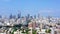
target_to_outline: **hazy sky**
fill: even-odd
[[[21,15],[25,15],[29,14],[34,15],[40,13],[40,15],[44,16],[48,16],[48,15],[56,17],[60,17],[59,13],[60,15],[60,0],[0,0],[0,15],[5,15],[9,16],[12,12],[13,15],[17,15],[17,14],[19,11],[23,14]]]

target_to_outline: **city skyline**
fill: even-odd
[[[60,17],[59,13],[60,15],[60,9],[59,11],[60,7],[60,1],[59,3],[60,0],[0,0],[0,15],[4,15],[9,16],[10,14],[17,15],[19,12],[20,11],[23,16],[26,16],[28,14],[33,15],[31,16],[36,15],[39,13],[41,16],[47,16]],[[19,10],[19,11],[18,12],[18,10]]]

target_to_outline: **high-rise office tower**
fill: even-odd
[[[49,23],[52,21],[50,20],[51,16],[48,16],[48,19]]]
[[[15,19],[16,17],[16,15],[14,15],[11,17]]]
[[[12,15],[11,13],[9,17],[11,20],[13,16]]]
[[[29,20],[30,16],[30,14],[27,14],[26,19],[26,21]]]
[[[27,18],[30,18],[30,14],[29,15],[28,13]]]
[[[2,18],[1,14],[0,17],[1,18]]]
[[[21,12],[18,13],[18,18],[21,18]]]
[[[38,12],[38,18],[40,18],[40,14]]]
[[[33,19],[33,16],[30,16],[31,19]]]
[[[36,15],[34,15],[35,20],[36,19]]]

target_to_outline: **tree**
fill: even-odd
[[[32,32],[32,34],[37,34],[36,30],[33,29]]]
[[[26,34],[29,34],[30,29],[27,28],[25,31],[26,31]]]
[[[51,32],[51,29],[45,29],[47,30],[44,32],[49,33]]]
[[[29,34],[30,29],[26,28],[23,28],[21,29],[22,33],[27,34]]]
[[[17,27],[16,28],[15,27],[11,33],[11,34],[15,34],[13,33],[18,30]]]
[[[13,28],[11,34],[14,34],[15,30],[16,31],[18,30],[15,28]]]
[[[14,32],[21,28],[22,24],[17,24],[19,25],[15,25],[13,26],[11,34],[14,34]]]

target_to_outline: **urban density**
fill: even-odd
[[[39,16],[33,15],[35,16],[30,16],[30,14],[29,14],[26,16],[21,16],[21,13],[18,13],[17,16],[11,14],[9,17],[10,18],[2,17],[0,14],[0,34],[60,34],[60,18],[57,18],[49,16],[45,17],[39,15],[41,14],[36,14]]]
[[[60,0],[0,0],[0,34],[60,34]]]

